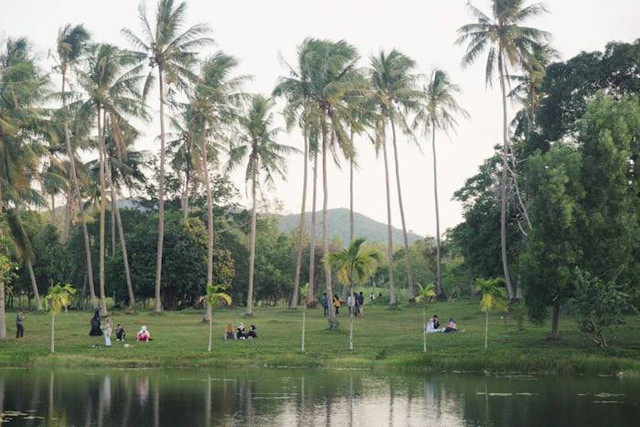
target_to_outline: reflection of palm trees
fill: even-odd
[[[136,390],[138,401],[138,407],[145,407],[149,396],[149,380],[148,375],[144,377],[138,377],[136,380]]]

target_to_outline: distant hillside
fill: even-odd
[[[355,236],[367,238],[367,241],[386,244],[387,240],[387,228],[386,224],[378,222],[368,217],[358,213],[354,213],[354,232]],[[349,209],[339,208],[341,209],[331,209],[327,211],[330,236],[339,236],[344,243],[349,241]],[[298,226],[299,218],[300,214],[280,215],[279,229],[283,232],[288,232],[294,229]],[[322,211],[317,211],[316,235],[319,240],[322,235]],[[394,245],[401,245],[403,240],[401,229],[393,228],[393,237]],[[410,232],[408,235],[409,244],[424,238],[423,236]],[[305,215],[305,222],[310,228],[311,218],[310,212]]]

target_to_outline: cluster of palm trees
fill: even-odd
[[[411,300],[417,296],[411,274],[398,153],[398,132],[404,133],[412,141],[417,141],[417,129],[432,138],[438,252],[435,294],[442,294],[435,133],[455,129],[457,116],[467,116],[456,100],[460,89],[438,68],[427,76],[418,73],[415,60],[395,49],[371,56],[368,67],[361,68],[359,50],[344,40],[305,39],[298,48],[295,65],[286,64],[287,76],[281,77],[270,98],[245,93],[242,86],[250,77],[236,74],[237,60],[220,51],[202,61],[199,51],[213,43],[210,26],[201,24],[185,27],[186,2],[159,0],[154,14],[150,18],[142,2],[139,8],[140,30],[122,29],[131,49],[93,41],[83,25],[65,25],[59,32],[55,51],[56,71],[60,78],[60,91],[53,90],[51,77],[38,68],[27,39],[9,39],[0,53],[0,215],[6,210],[6,221],[21,259],[29,269],[34,260],[28,239],[20,224],[20,210],[27,206],[45,206],[44,194],[51,197],[51,217],[55,219],[55,197],[66,196],[68,209],[67,223],[74,219],[81,223],[86,254],[86,269],[91,300],[106,314],[105,275],[107,202],[111,200],[112,248],[116,247],[116,229],[122,253],[130,307],[136,307],[124,235],[118,209],[118,192],[144,177],[140,170],[144,157],[132,148],[139,134],[135,124],[150,119],[148,98],[157,81],[159,131],[158,224],[154,311],[161,311],[162,262],[163,258],[165,179],[168,164],[181,177],[183,214],[188,218],[191,189],[202,183],[207,198],[207,285],[213,285],[214,223],[210,175],[215,167],[231,171],[246,161],[246,183],[252,197],[251,232],[247,314],[252,315],[257,199],[259,187],[285,175],[285,156],[299,150],[277,143],[279,129],[274,125],[274,100],[284,99],[283,114],[288,129],[299,128],[303,138],[304,172],[300,226],[298,231],[295,281],[291,305],[298,305],[300,284],[309,166],[312,172],[311,248],[315,247],[318,174],[322,171],[322,246],[325,259],[329,254],[329,234],[327,217],[329,161],[339,165],[343,159],[349,163],[351,198],[351,238],[353,242],[353,178],[359,148],[354,143],[357,134],[368,140],[384,162],[388,232],[387,257],[392,307],[397,303],[392,263],[391,168],[387,147],[391,144],[404,247],[407,286]],[[505,219],[509,148],[506,104],[509,67],[519,67],[532,76],[546,64],[540,58],[546,33],[519,24],[545,10],[541,5],[524,6],[522,0],[494,0],[491,16],[469,6],[478,22],[460,28],[458,43],[468,43],[464,64],[471,63],[488,47],[487,82],[497,64],[503,98],[504,124],[502,191],[502,254],[509,297],[513,297],[506,256]],[[95,291],[86,209],[91,203],[99,216],[99,296]],[[309,285],[305,301],[314,303],[316,292],[313,248],[309,259]],[[326,294],[332,295],[332,263],[323,263]],[[98,160],[84,165],[78,151],[89,149],[97,151]],[[37,284],[32,279],[36,300],[40,305]],[[335,316],[330,312],[329,325],[336,326]],[[35,182],[40,182],[44,192],[35,191]],[[171,132],[167,130],[165,118],[170,117]],[[223,151],[229,161],[221,164]],[[212,318],[208,308],[205,320]]]

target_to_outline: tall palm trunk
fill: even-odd
[[[296,262],[293,293],[289,306],[290,308],[298,305],[299,294],[300,274],[302,259],[303,241],[304,237],[305,223],[306,197],[307,191],[308,167],[308,133],[306,129],[304,129],[304,155],[303,184],[301,208],[301,212],[298,232],[297,247]]]
[[[56,225],[55,208],[55,194],[52,193],[50,196],[51,198],[51,208],[50,217],[51,224],[55,226]]]
[[[397,143],[394,116],[391,117],[392,138],[395,164],[395,169],[397,188],[398,201],[399,205],[403,235],[403,240],[405,252],[404,257],[407,277],[409,296],[410,301],[415,300],[415,294],[412,274],[411,267],[409,247],[404,212],[402,196],[400,176],[399,163],[397,147]]]
[[[31,282],[35,300],[36,300],[37,310],[40,311],[42,310],[42,306],[40,296],[38,290],[37,283],[33,269],[33,267],[30,259],[26,259],[25,263],[27,267],[29,274]]]
[[[324,126],[322,132],[322,157],[323,179],[323,211],[322,215],[323,221],[323,231],[322,235],[323,247],[323,255],[325,259],[329,256],[328,235],[328,221],[327,217],[328,199],[328,187],[327,164],[327,132]],[[332,275],[330,263],[324,263],[325,276],[326,292],[329,299],[333,295],[332,284]],[[330,329],[334,329],[338,327],[336,320],[335,311],[329,308],[327,317]],[[334,136],[333,131],[332,133],[332,139]]]
[[[386,138],[383,137],[382,145],[383,153],[385,176],[386,199],[387,209],[387,232],[388,236],[387,247],[387,262],[389,275],[390,297],[390,306],[395,307],[397,303],[393,275],[393,242],[391,220],[391,200],[389,176],[388,160],[386,146]]]
[[[206,123],[203,121],[201,129],[202,137],[203,173],[203,177],[205,184],[207,203],[207,280],[206,285],[213,285],[213,245],[214,241],[213,216],[213,206],[210,179],[209,178],[208,158],[207,154],[206,137],[205,133],[206,129]],[[205,314],[203,321],[206,322],[211,320],[212,312],[211,305],[207,303]]]
[[[115,205],[115,201],[113,198],[114,192],[114,188],[110,186],[111,193],[112,197],[111,204],[111,211],[110,215],[111,221],[111,256],[115,258],[116,248],[116,226]],[[106,161],[106,152],[105,154],[105,163]]]
[[[3,340],[7,338],[6,325],[5,298],[5,283],[2,277],[0,275],[0,340]],[[0,185],[0,219],[2,218],[3,208],[2,188]]]
[[[353,306],[349,308],[349,319],[350,317],[349,324],[349,350],[353,350],[353,337],[354,323],[354,319],[355,303]],[[348,295],[351,296],[353,295],[351,282],[348,287],[349,291]]]
[[[189,194],[190,176],[188,170],[185,175],[185,186],[182,198],[183,219],[188,219],[189,211]]]
[[[131,279],[130,268],[128,260],[128,256],[122,221],[119,208],[115,187],[113,184],[112,176],[110,167],[106,168],[107,173],[106,177],[108,186],[111,190],[111,193],[113,208],[115,215],[115,221],[118,232],[122,254],[125,273],[125,278],[127,285],[127,289],[129,297],[129,307],[131,310],[135,309],[136,303]]]
[[[211,352],[212,348],[212,315],[210,314],[207,320],[209,324],[209,331],[208,348],[208,352]],[[207,304],[207,312],[211,313],[211,308],[210,304]]]
[[[350,167],[350,213],[349,217],[350,225],[349,244],[353,243],[354,235],[354,158],[349,159]],[[354,134],[353,130],[351,130],[350,140],[353,145],[353,140]]]
[[[307,301],[307,305],[311,304],[315,304],[315,296],[316,292],[315,283],[315,252],[316,230],[316,217],[317,219],[316,210],[317,194],[318,160],[318,153],[316,152],[314,157],[313,174],[312,210],[311,215],[310,245],[309,278],[309,288]]]
[[[253,315],[253,298],[254,276],[255,251],[256,233],[257,211],[256,197],[257,177],[257,170],[254,169],[252,179],[252,210],[251,225],[250,248],[249,273],[249,282],[247,302],[247,310],[246,315],[251,316]]]
[[[432,141],[433,163],[434,185],[434,194],[436,218],[436,254],[437,258],[436,267],[436,295],[440,296],[442,293],[441,259],[440,242],[440,234],[439,207],[438,196],[437,173],[437,162],[435,140],[435,121],[432,121]]]
[[[71,143],[71,139],[67,120],[65,116],[64,123],[65,144],[70,163],[70,170],[72,178],[78,211],[79,211],[81,220],[85,249],[87,268],[87,274],[89,286],[90,296],[94,307],[98,306],[94,287],[91,248],[89,237],[79,184],[76,171],[75,159]],[[62,88],[63,108],[66,109],[65,85],[66,79],[66,75],[63,71],[62,76]]]
[[[503,145],[502,156],[501,197],[500,229],[501,233],[501,251],[503,270],[506,285],[508,293],[509,299],[513,299],[515,297],[509,271],[507,252],[506,230],[507,198],[508,162],[509,146],[507,116],[507,108],[505,80],[503,57],[503,53],[501,49],[498,58],[498,65],[500,76],[500,83],[502,95],[503,117]]]
[[[165,134],[164,111],[164,86],[162,64],[158,66],[159,83],[160,105],[160,139],[161,143],[160,152],[160,164],[158,182],[158,234],[157,245],[156,268],[155,289],[154,310],[157,314],[162,311],[161,294],[162,270],[162,266],[163,246],[165,226],[164,221],[164,176],[165,154]]]
[[[100,189],[100,213],[99,236],[99,280],[100,302],[100,310],[102,316],[107,316],[105,288],[105,232],[106,210],[106,191],[105,168],[104,127],[103,129],[104,118],[102,108],[98,104],[98,113],[97,118],[99,153],[99,167]]]

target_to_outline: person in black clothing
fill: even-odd
[[[24,336],[24,329],[23,325],[24,317],[23,310],[19,308],[16,318],[16,339],[25,337]]]
[[[116,335],[117,341],[124,341],[125,339],[126,334],[124,328],[121,324],[118,324],[117,327],[116,331]]]
[[[248,338],[253,339],[253,338],[257,338],[257,333],[255,325],[251,324],[253,325],[250,325],[250,329],[248,333]]]
[[[101,329],[101,323],[100,312],[99,308],[96,308],[94,314],[93,318],[90,321],[91,325],[91,329],[89,335],[92,336],[101,336],[103,335],[103,331]]]
[[[433,320],[435,330],[440,328],[440,325],[439,320],[437,315],[433,315]]]

